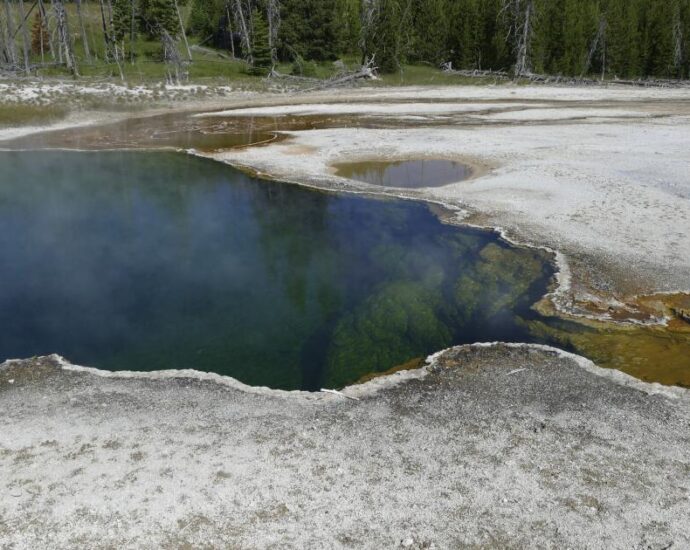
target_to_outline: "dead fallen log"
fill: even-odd
[[[351,72],[340,73],[326,80],[322,81],[315,86],[303,91],[314,91],[337,87],[351,84],[360,80],[378,80],[377,68],[375,65],[373,56],[371,59],[365,61],[365,63],[358,70]]]
[[[228,55],[216,50],[198,45],[190,45],[190,49],[191,51],[200,53],[219,57],[223,59],[230,60],[236,60],[232,56]]]
[[[267,77],[270,79],[281,79],[289,81],[305,83],[317,83],[322,81],[317,78],[294,75],[282,73],[274,69],[273,68]]]
[[[690,88],[690,80],[656,79],[651,78],[629,79],[599,79],[580,77],[531,73],[527,73],[519,75],[502,70],[454,70],[450,62],[442,65],[442,70],[447,74],[473,78],[493,78],[507,80],[526,80],[530,82],[548,84],[563,84],[575,86],[597,86],[613,84],[623,86],[669,88]]]

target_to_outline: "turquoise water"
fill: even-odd
[[[256,180],[224,165],[176,153],[92,152],[3,152],[0,161],[0,359],[58,353],[75,363],[113,370],[197,369],[232,376],[246,383],[283,389],[341,387],[373,372],[384,371],[453,344],[492,340],[531,341],[522,320],[531,315],[529,306],[545,292],[553,273],[547,257],[539,252],[509,247],[492,234],[442,225],[424,204],[321,193],[285,184]]]

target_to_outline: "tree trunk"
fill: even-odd
[[[134,53],[135,31],[135,0],[130,0],[130,64],[134,65]]]
[[[231,21],[232,21],[230,13],[230,8],[228,3],[226,2],[225,6],[226,10],[227,23],[228,27],[228,31],[230,38],[230,44],[232,57],[236,59],[236,55],[234,43],[234,39],[232,25]]]
[[[17,59],[14,41],[14,34],[12,12],[9,0],[5,0],[6,30],[7,28],[7,43],[5,47],[7,53],[8,61],[12,66],[17,66]]]
[[[28,14],[25,13],[23,0],[19,0],[20,23],[22,35],[22,42],[24,62],[24,67],[25,73],[28,77],[30,74],[30,69],[29,56],[30,46],[28,33],[27,28],[27,24]]]
[[[603,16],[600,21],[597,33],[590,47],[586,61],[580,76],[581,80],[588,73],[591,67],[592,60],[596,51],[599,47],[600,42],[603,45],[606,28],[606,20]],[[603,60],[603,54],[602,57],[602,65],[604,65]]]
[[[51,58],[54,61],[56,61],[56,55],[55,51],[56,49],[49,29],[49,25],[48,14],[46,10],[44,5],[43,0],[38,0],[38,7],[41,19],[42,24],[45,29],[46,35],[48,38],[48,44],[50,52]],[[44,52],[43,33],[41,33],[41,50],[42,62],[43,60]]]
[[[84,51],[85,58],[89,61],[91,60],[90,50],[83,17],[82,10],[82,4],[81,0],[75,0],[76,8],[80,29]]]
[[[271,51],[271,58],[274,65],[277,61],[277,42],[278,34],[281,22],[280,11],[280,0],[267,0],[267,17],[269,29],[269,47]]]
[[[678,73],[680,72],[681,67],[683,60],[683,28],[679,10],[677,7],[674,14],[673,29],[673,42],[674,46],[673,59],[673,64],[672,68]],[[676,77],[682,77],[682,74],[675,74]]]
[[[111,41],[110,34],[106,17],[105,7],[104,0],[99,0],[101,18],[102,24],[104,43],[105,48],[104,53],[104,59],[107,63],[109,61],[111,52]]]
[[[240,0],[235,0],[235,16],[238,20],[242,37],[242,41],[245,57],[248,62],[252,65],[253,60],[251,44],[251,40],[243,10]]]
[[[187,52],[189,61],[192,61],[192,56],[185,30],[184,25],[179,7],[177,0],[173,0],[177,15],[179,23],[181,33]]]
[[[10,61],[9,56],[7,52],[7,47],[8,39],[6,36],[6,29],[4,23],[0,14],[0,67],[4,67],[9,65]]]
[[[79,76],[77,63],[74,55],[69,28],[69,23],[67,14],[62,0],[53,0],[53,8],[55,13],[58,39],[61,51],[64,53],[65,64],[75,78]]]
[[[516,75],[521,76],[530,73],[529,59],[528,57],[531,44],[533,5],[532,0],[528,0],[526,4],[524,19],[521,31],[518,37],[518,50],[516,68]]]
[[[502,0],[502,4],[501,15],[508,19],[508,38],[512,39],[515,56],[515,68],[514,72],[516,77],[528,75],[531,73],[531,66],[530,59],[532,38],[533,38],[535,10],[534,0]]]

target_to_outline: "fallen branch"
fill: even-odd
[[[359,399],[354,397],[349,396],[339,391],[330,389],[321,389],[320,391],[324,393],[330,393],[348,399],[356,401],[359,401]]]
[[[519,368],[521,369],[516,369],[509,372],[506,376],[510,376],[527,370],[526,368]]]

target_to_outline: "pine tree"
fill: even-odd
[[[140,16],[142,29],[152,38],[160,37],[165,30],[171,37],[176,37],[179,30],[179,24],[173,0],[140,0]]]
[[[344,9],[342,0],[282,0],[282,22],[279,35],[279,40],[281,44],[279,55],[280,59],[291,60],[296,54],[306,59],[319,61],[336,59],[342,50],[347,25],[352,25],[351,12]],[[346,22],[340,19],[347,14],[351,18]]]
[[[649,75],[664,77],[674,76],[674,46],[673,33],[674,17],[679,9],[678,0],[655,0],[645,5],[644,18],[645,22],[644,45],[644,55],[645,61],[644,72]]]
[[[414,0],[412,6],[412,42],[410,50],[410,60],[429,62],[437,65],[447,60],[448,29],[448,0]]]
[[[601,69],[614,76],[623,77],[635,76],[641,74],[641,63],[639,9],[636,1],[626,0],[608,0],[604,9],[607,27],[605,60],[607,64]]]
[[[264,16],[260,10],[255,8],[252,15],[252,49],[253,63],[249,70],[250,74],[261,76],[267,76],[273,65],[268,33],[269,33],[268,25]]]
[[[131,32],[132,18],[132,4],[131,0],[112,0],[113,12],[113,39],[119,42],[124,41],[125,37],[129,36]]]
[[[217,16],[216,9],[213,0],[193,0],[188,23],[188,32],[193,35],[204,38],[214,33],[216,29],[214,28],[213,21]]]

